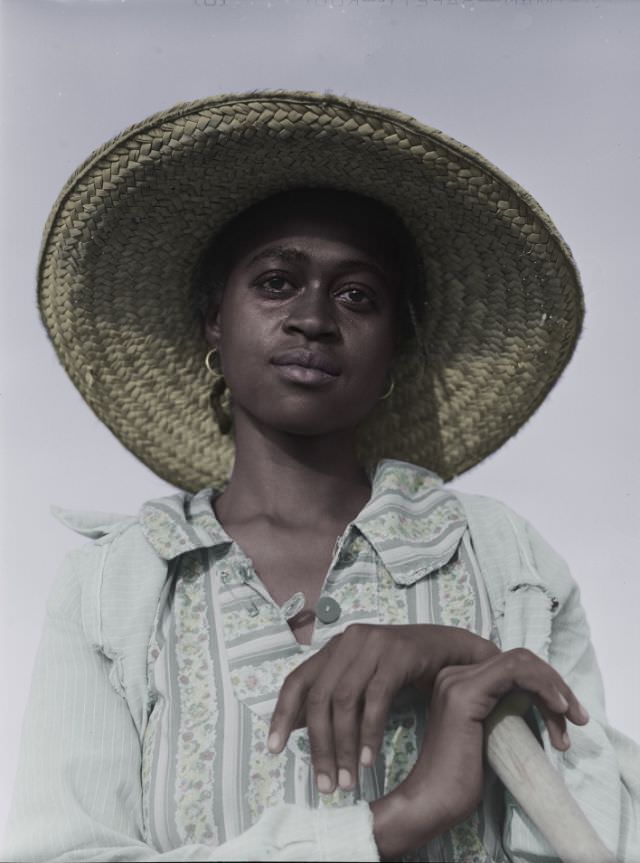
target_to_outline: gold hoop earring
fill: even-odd
[[[395,386],[395,382],[392,374],[390,375],[391,381],[391,383],[389,388],[387,392],[382,396],[381,396],[379,400],[383,400],[387,399],[391,395],[393,391]]]
[[[204,358],[204,362],[205,366],[209,372],[213,375],[218,375],[220,372],[211,365],[214,359],[218,353],[218,348],[214,347],[209,350]]]
[[[232,418],[230,410],[231,395],[221,370],[218,349],[214,347],[207,352],[204,361],[206,368],[214,379],[214,383],[210,395],[209,401],[215,420],[222,435],[228,435],[232,428]]]

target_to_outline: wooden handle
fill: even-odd
[[[484,723],[487,759],[495,772],[549,843],[563,863],[616,863],[615,858],[598,837],[564,783],[560,774],[554,769],[544,751],[522,717],[532,702],[526,694],[513,693],[501,701]]]

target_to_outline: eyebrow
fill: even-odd
[[[306,253],[297,247],[287,246],[270,246],[253,256],[248,263],[248,267],[265,259],[272,259],[277,258],[292,263],[309,263],[310,259]],[[340,261],[337,265],[340,270],[366,269],[373,272],[384,279],[388,279],[390,274],[372,261],[368,261],[357,259],[345,259]]]

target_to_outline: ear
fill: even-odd
[[[221,335],[220,322],[219,307],[218,307],[211,310],[205,319],[204,328],[207,343],[212,347],[217,347],[219,343]]]

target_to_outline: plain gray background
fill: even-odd
[[[587,308],[586,327],[573,360],[552,394],[526,427],[493,457],[453,483],[454,487],[499,498],[527,517],[569,563],[581,589],[605,683],[608,714],[612,724],[640,741],[638,522],[639,518],[638,396],[640,307],[636,271],[640,235],[639,202],[640,128],[638,107],[640,6],[636,3],[559,0],[308,0],[264,0],[6,0],[2,4],[2,314],[1,335],[2,486],[1,513],[3,711],[0,819],[4,821],[16,764],[20,725],[48,591],[65,551],[86,541],[59,525],[49,514],[49,506],[134,513],[145,499],[174,491],[137,462],[92,415],[63,373],[39,323],[34,294],[36,262],[42,227],[61,185],[89,152],[125,127],[178,101],[259,88],[329,90],[402,110],[474,147],[528,189],[552,216],[574,252],[583,277]]]

